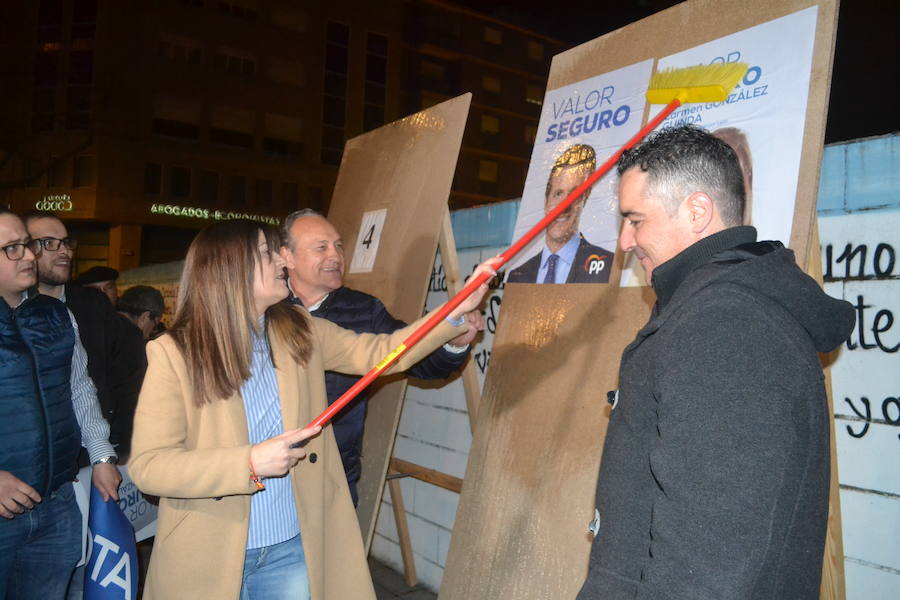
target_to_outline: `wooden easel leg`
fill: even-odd
[[[404,569],[404,579],[407,585],[411,587],[417,584],[417,577],[413,553],[400,482],[398,478],[392,477],[387,480],[390,495],[393,513],[395,521]],[[396,471],[390,471],[388,475],[395,475]]]
[[[825,380],[830,426],[830,466],[829,515],[826,536],[822,578],[820,593],[820,600],[845,600],[846,594],[844,571],[844,557],[842,539],[842,526],[835,427],[830,367],[825,367]],[[821,284],[823,282],[818,224],[814,222],[807,253],[807,272]]]
[[[464,284],[464,278],[461,273],[449,212],[449,209],[445,209],[439,238],[439,246],[449,297],[453,296],[461,290]],[[469,360],[463,370],[461,376],[466,399],[468,416],[471,430],[474,431],[478,407],[481,400],[481,391],[477,376],[474,360]]]
[[[389,478],[388,483],[393,511],[404,567],[404,576],[408,586],[416,585],[417,579],[412,548],[400,484],[398,478]],[[448,293],[452,297],[463,287],[464,279],[461,273],[448,209],[444,209],[439,239],[439,247]],[[466,398],[470,428],[473,432],[478,408],[481,398],[481,393],[474,362],[469,359],[462,372],[461,377]],[[388,473],[397,473],[392,470]]]

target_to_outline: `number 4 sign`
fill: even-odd
[[[365,212],[362,217],[362,221],[359,231],[358,237],[349,271],[351,273],[363,273],[372,272],[375,261],[386,216],[387,208],[373,211]]]

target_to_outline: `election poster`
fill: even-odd
[[[119,496],[118,505],[130,524],[137,542],[155,536],[156,532],[158,507],[155,502],[143,495],[131,479],[128,473],[127,465],[119,465],[118,469],[122,477],[118,490]],[[82,554],[78,566],[84,565],[88,558],[89,530],[89,512],[91,491],[92,472],[91,467],[85,467],[80,470],[74,487],[76,500],[82,515]]]
[[[645,94],[654,61],[649,60],[547,92],[545,96],[534,148],[527,175],[513,239],[523,235],[580,184],[640,129],[646,103]],[[511,262],[507,283],[607,283],[613,263],[618,227],[613,178],[606,177],[600,180],[556,219]]]
[[[677,110],[663,122],[662,127],[689,124],[700,126],[721,138],[736,151],[744,174],[748,201],[743,222],[756,226],[760,240],[778,240],[787,245],[790,239],[794,214],[818,8],[814,6],[661,59],[657,69],[680,68],[703,64],[742,62],[749,64],[746,74],[724,102],[689,104]],[[621,280],[623,286],[645,285],[643,271],[633,256],[627,256]],[[664,107],[651,106],[651,118]]]

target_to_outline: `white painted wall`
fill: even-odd
[[[394,450],[395,457],[460,478],[464,477],[471,439],[465,396],[461,382],[457,379],[438,389],[429,383],[410,381]],[[422,584],[435,591],[440,587],[458,502],[458,495],[433,485],[410,478],[403,478],[401,483],[418,577]],[[385,489],[372,547],[372,556],[402,572],[403,567],[389,493]],[[474,348],[470,359],[476,362],[479,381],[483,385],[503,289],[495,289],[487,296],[486,329],[482,339]],[[427,311],[448,299],[443,280],[443,272],[439,255],[436,260],[427,300]],[[500,252],[505,248],[462,250],[459,257],[462,271],[469,274],[479,262]]]
[[[819,218],[826,291],[833,296],[843,298],[857,306],[857,327],[851,339],[844,345],[832,371],[847,594],[849,600],[897,600],[900,596],[900,209],[869,211]],[[852,252],[858,250],[848,262],[848,244]]]

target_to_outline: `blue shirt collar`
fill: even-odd
[[[580,233],[573,236],[559,251],[555,253],[559,258],[562,261],[569,265],[573,263],[580,241]],[[542,251],[541,260],[541,267],[546,268],[548,259],[553,253],[545,245]]]

